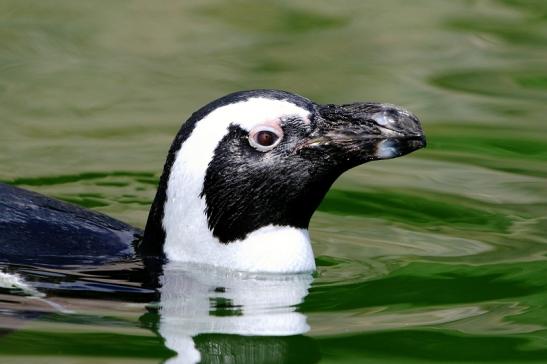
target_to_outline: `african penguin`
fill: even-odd
[[[283,91],[269,90],[256,90],[233,93],[217,100],[194,113],[182,127],[171,146],[145,231],[143,248],[147,253],[159,254],[163,252],[169,260],[204,263],[248,271],[286,272],[313,271],[315,266],[307,228],[312,215],[329,188],[339,175],[350,168],[371,160],[391,158],[402,155],[424,146],[425,139],[417,118],[405,110],[394,106],[375,103],[357,103],[345,105],[319,105],[303,97]]]
[[[147,257],[163,257],[170,261],[200,263],[242,271],[285,273],[314,271],[315,267],[308,229],[310,218],[333,182],[345,171],[368,161],[398,157],[425,146],[425,137],[417,118],[408,111],[392,105],[376,103],[355,103],[342,105],[318,104],[298,95],[278,90],[252,90],[233,93],[211,102],[191,115],[178,132],[168,153],[155,198],[151,207],[142,240],[135,242],[133,238],[142,232],[114,219],[27,191],[4,185],[0,189],[0,262],[22,261],[47,264],[58,260],[62,264],[106,261],[134,256]]]

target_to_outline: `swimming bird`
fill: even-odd
[[[144,232],[110,217],[16,187],[0,184],[0,263],[53,265],[96,264],[139,257],[156,257],[177,262],[200,263],[242,271],[284,273],[314,271],[315,265],[308,228],[311,217],[330,187],[341,174],[351,168],[369,161],[398,157],[424,147],[425,137],[417,117],[401,107],[383,103],[319,104],[299,95],[279,90],[252,90],[233,93],[215,100],[196,111],[181,127],[170,147]]]

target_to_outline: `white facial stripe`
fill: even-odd
[[[178,173],[202,177],[204,179],[207,168],[214,155],[214,151],[222,138],[226,135],[231,124],[238,125],[249,132],[256,125],[286,116],[296,115],[307,119],[309,115],[308,111],[288,101],[259,98],[253,98],[248,100],[224,106],[213,111],[197,123],[189,138],[183,144],[177,155],[171,172],[171,176]],[[203,183],[196,186],[201,190]]]
[[[245,253],[232,251],[237,247],[244,250],[247,245],[256,248],[255,244],[244,244],[245,241],[225,245],[220,243],[209,230],[205,213],[206,203],[200,196],[208,166],[214,156],[214,152],[219,143],[227,133],[231,124],[238,125],[248,131],[262,123],[288,116],[297,116],[304,119],[309,118],[310,112],[288,101],[263,98],[252,98],[248,100],[220,107],[197,122],[191,134],[176,155],[168,182],[164,210],[163,226],[166,232],[164,250],[168,259],[178,261],[191,261],[231,267],[236,269],[250,263],[233,261],[233,259],[227,259],[225,252],[230,251],[228,255],[245,259]],[[312,254],[311,261],[303,265],[307,268],[314,266]],[[276,267],[268,266],[267,271],[276,271]],[[260,267],[253,266],[253,270],[260,271]],[[310,259],[310,255],[306,252],[306,259]],[[288,269],[280,266],[279,270]]]

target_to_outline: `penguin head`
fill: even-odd
[[[231,94],[214,101],[195,112],[179,131],[170,149],[156,197],[148,219],[144,240],[145,253],[154,254],[165,253],[168,259],[206,263],[246,270],[271,271],[288,271],[309,270],[314,268],[307,230],[311,217],[332,184],[344,171],[368,161],[398,157],[425,146],[425,138],[417,118],[406,110],[392,105],[376,103],[357,103],[342,105],[320,105],[298,95],[276,90],[253,90]],[[290,260],[295,253],[297,261],[282,269],[280,261]]]

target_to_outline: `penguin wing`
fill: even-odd
[[[51,266],[99,264],[114,260],[129,259],[135,256],[134,242],[143,234],[140,230],[108,216],[84,209],[75,205],[52,199],[40,194],[4,184],[0,184],[0,263],[17,264],[35,264]]]

